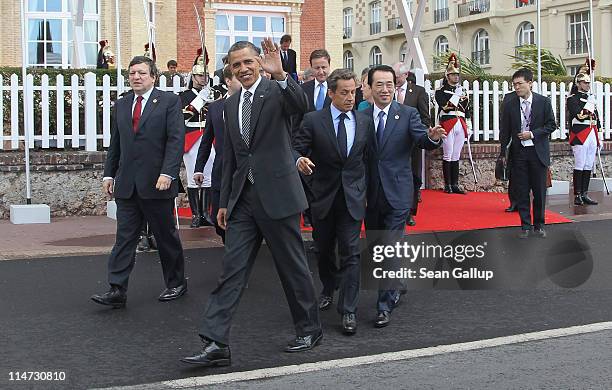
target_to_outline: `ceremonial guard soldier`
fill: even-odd
[[[594,95],[590,93],[591,83],[590,75],[595,65],[595,61],[587,59],[586,63],[581,67],[575,77],[570,96],[567,100],[568,117],[571,122],[569,130],[569,144],[571,145],[575,160],[573,175],[573,182],[575,199],[574,205],[595,205],[599,203],[588,196],[588,191],[591,173],[599,144],[598,131],[601,127],[598,112],[596,108]]]
[[[214,149],[211,150],[211,155],[205,165],[203,187],[199,187],[193,179],[198,151],[205,125],[207,105],[214,100],[214,94],[208,84],[208,73],[206,67],[208,59],[206,54],[202,55],[200,48],[195,64],[192,69],[190,82],[187,89],[179,95],[182,103],[185,125],[185,142],[183,159],[187,175],[187,191],[192,217],[191,227],[196,228],[202,226],[215,226],[209,214],[211,199],[211,180],[212,164],[215,154]]]
[[[445,78],[441,87],[436,91],[435,96],[436,101],[439,107],[439,123],[445,130],[447,135],[443,142],[443,161],[444,191],[448,193],[465,194],[465,191],[459,187],[458,183],[459,175],[459,160],[464,143],[471,132],[471,125],[469,107],[469,101],[467,93],[459,83],[460,77],[460,72],[458,60],[454,53],[450,55],[450,57],[445,73]]]

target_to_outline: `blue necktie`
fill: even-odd
[[[378,122],[376,134],[379,147],[382,145],[383,136],[385,127],[384,119],[385,113],[384,111],[380,111],[378,115]]]
[[[319,93],[318,93],[316,102],[315,107],[317,111],[321,110],[322,109],[324,105],[325,95],[325,88],[323,84],[320,84],[319,87]]]

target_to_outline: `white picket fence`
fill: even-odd
[[[34,85],[33,76],[29,74],[26,80],[26,96],[30,107],[34,107],[34,101],[38,105],[36,119],[34,109],[29,109],[29,147],[64,149],[84,149],[88,151],[97,151],[110,145],[110,131],[111,95],[116,96],[118,90],[117,85],[111,85],[109,76],[105,75],[102,80],[102,85],[97,85],[95,74],[87,72],[81,86],[78,75],[73,75],[68,81],[61,75],[56,76],[55,85],[50,85],[48,75],[41,76],[41,85]],[[500,106],[503,96],[512,90],[507,81],[500,83],[496,81],[492,83],[475,81],[471,84],[466,80],[463,84],[468,91],[472,102],[473,112],[473,142],[493,142],[499,140],[499,125]],[[0,75],[0,91],[3,101],[10,99],[9,112],[5,112],[4,104],[0,104],[0,149],[16,150],[25,138],[20,114],[24,109],[19,97],[23,92],[23,86],[19,84],[18,76],[13,74],[7,82]],[[567,139],[565,104],[570,85],[543,82],[541,92],[538,84],[534,82],[534,90],[550,97],[559,127],[552,135],[552,139]],[[602,116],[603,137],[608,140],[612,137],[611,96],[610,85],[597,82],[595,86],[597,105]],[[166,77],[161,75],[159,88],[177,93],[181,91],[179,76],[175,77],[172,83],[173,87],[167,87]],[[433,97],[434,89],[431,82],[427,79],[425,86],[428,93]],[[119,81],[119,94],[125,90],[125,81],[122,76]],[[51,114],[55,120],[55,126],[51,125]],[[441,81],[437,80],[434,85],[438,87]],[[429,102],[434,105],[433,98]]]

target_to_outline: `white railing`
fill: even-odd
[[[29,132],[29,147],[68,149],[84,149],[88,151],[102,150],[110,145],[111,113],[112,103],[118,94],[129,89],[121,75],[118,85],[111,85],[110,76],[104,74],[101,85],[97,84],[96,77],[93,73],[87,73],[81,81],[77,75],[72,75],[67,81],[63,75],[56,76],[55,83],[50,83],[48,75],[42,75],[40,85],[34,85],[34,77],[30,73],[26,79],[28,105],[36,109],[28,111],[30,127]],[[7,81],[0,74],[0,95],[2,99],[0,106],[0,150],[16,150],[25,139],[23,128],[23,88],[17,75],[13,74]],[[166,77],[161,75],[159,89],[180,93],[184,88],[180,87],[180,76],[174,76],[172,87],[168,87]]]
[[[499,132],[500,110],[503,97],[512,90],[511,86],[506,80],[501,83],[494,81],[490,84],[488,81],[480,82],[476,80],[472,83],[464,80],[463,87],[467,90],[472,104],[473,142],[490,142],[499,140]],[[558,84],[543,82],[541,92],[537,82],[533,83],[533,91],[538,92],[550,98],[557,122],[558,128],[552,135],[553,140],[564,140],[568,138],[568,130],[566,122],[566,99],[569,95],[570,85],[562,82]],[[601,116],[602,131],[605,139],[610,140],[612,136],[612,128],[611,106],[612,96],[610,85],[596,82],[594,86],[598,110]],[[425,88],[431,97],[430,102],[433,106],[437,117],[438,109],[433,98],[435,91],[432,87],[432,82],[426,79]],[[443,80],[435,80],[434,87],[438,88]]]
[[[26,80],[28,91],[29,107],[36,105],[36,109],[29,112],[29,123],[34,125],[29,129],[29,147],[68,149],[84,149],[88,151],[97,151],[109,146],[111,122],[110,118],[112,102],[117,96],[117,85],[111,85],[110,77],[106,74],[102,79],[102,85],[98,85],[94,73],[87,73],[82,81],[76,74],[67,80],[61,75],[56,76],[55,83],[50,83],[47,75],[42,75],[40,85],[34,85],[33,76],[29,74]],[[499,128],[500,106],[505,94],[512,90],[507,81],[501,82],[475,81],[471,83],[466,81],[462,84],[468,91],[473,106],[473,142],[493,142],[499,140]],[[16,150],[25,138],[22,124],[23,104],[21,100],[23,90],[17,75],[13,74],[8,80],[0,77],[0,93],[4,101],[0,106],[0,150]],[[565,113],[565,100],[569,93],[569,84],[542,83],[542,93],[546,96],[551,97],[559,128],[552,135],[553,139],[567,139],[567,131]],[[603,137],[611,140],[612,132],[611,99],[610,85],[598,82],[594,84],[599,111],[602,117]],[[179,76],[175,76],[172,87],[167,87],[166,77],[161,75],[159,88],[177,93],[181,91]],[[428,79],[424,87],[433,98],[432,83]],[[122,76],[118,83],[120,93],[127,89]],[[539,90],[538,84],[534,82],[534,92]],[[434,99],[430,99],[437,114]],[[434,85],[439,86],[441,81],[437,80]]]

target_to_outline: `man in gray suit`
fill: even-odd
[[[367,206],[365,222],[368,239],[372,239],[370,233],[384,230],[386,243],[393,244],[402,238],[407,217],[412,204],[413,182],[411,167],[411,151],[414,146],[423,149],[434,149],[440,146],[445,134],[443,127],[437,126],[428,130],[423,124],[417,110],[393,100],[395,89],[395,73],[392,68],[386,65],[380,65],[369,69],[368,82],[371,88],[374,105],[364,111],[373,121],[376,134],[375,141],[371,144],[369,153],[369,180],[367,188]],[[375,323],[376,327],[388,326],[391,311],[399,303],[400,286],[390,285],[380,289],[377,304],[378,314]]]
[[[224,115],[226,120],[220,208],[217,217],[220,226],[226,230],[225,254],[222,273],[218,285],[209,298],[200,332],[203,344],[202,352],[181,361],[202,366],[221,366],[230,364],[229,336],[232,317],[236,310],[263,238],[271,251],[291,312],[297,336],[284,350],[288,352],[297,352],[311,349],[321,340],[322,335],[313,281],[308,267],[300,230],[300,213],[306,208],[307,204],[291,148],[290,115],[305,113],[307,109],[306,97],[299,85],[283,71],[278,46],[269,37],[262,42],[263,58],[258,56],[257,49],[252,43],[244,41],[236,42],[228,51],[228,65],[242,85],[241,91],[229,97],[225,102]],[[260,76],[260,68],[271,74],[273,81]]]

